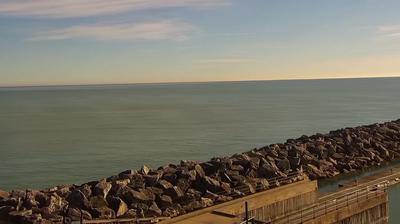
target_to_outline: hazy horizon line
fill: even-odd
[[[198,81],[182,81],[172,82],[174,81],[168,82],[169,81],[161,82],[142,82],[120,83],[90,83],[84,84],[86,83],[78,84],[51,84],[45,85],[47,84],[19,85],[6,85],[4,86],[0,85],[0,88],[24,88],[47,87],[71,87],[78,86],[76,87],[83,86],[112,86],[135,85],[161,85],[166,84],[164,85],[173,84],[195,84],[218,83],[223,83],[246,82],[269,81],[296,81],[319,80],[333,80],[356,79],[372,79],[395,78],[400,78],[400,74],[395,76],[386,76],[354,77],[333,77],[311,78],[304,78],[282,79],[259,79],[237,80],[220,80]]]

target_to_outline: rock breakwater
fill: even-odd
[[[227,157],[216,157],[207,162],[187,161],[182,161],[178,164],[170,164],[154,169],[144,166],[139,170],[127,170],[118,174],[98,181],[94,181],[79,185],[63,185],[41,190],[14,190],[10,192],[0,191],[0,216],[21,223],[62,223],[64,216],[71,220],[88,219],[132,218],[159,217],[164,216],[173,217],[240,197],[273,187],[294,182],[303,179],[303,171],[311,179],[319,179],[332,177],[341,174],[379,165],[383,162],[390,162],[400,158],[400,120],[395,121],[332,131],[327,134],[316,134],[312,136],[303,136],[297,139],[290,139],[282,144],[274,144]]]

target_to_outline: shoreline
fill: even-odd
[[[262,82],[274,82],[297,81],[318,81],[341,80],[354,80],[377,79],[393,79],[400,78],[400,74],[396,76],[377,76],[355,77],[337,77],[315,78],[308,78],[286,79],[270,79],[238,80],[222,80],[198,81],[176,82],[149,82],[115,83],[106,83],[70,84],[59,84],[37,85],[18,85],[0,86],[0,90],[3,89],[12,89],[35,88],[57,88],[80,87],[116,87],[141,85],[145,86],[160,85],[186,85],[184,84],[192,85],[228,83],[239,83]]]
[[[34,190],[3,192],[0,196],[0,215],[6,216],[26,222],[33,223],[42,220],[58,222],[64,215],[76,220],[80,215],[79,209],[84,211],[84,219],[109,218],[133,218],[174,217],[258,192],[277,186],[291,183],[300,180],[303,170],[310,179],[324,179],[329,180],[347,174],[353,174],[357,171],[364,172],[363,168],[382,167],[382,163],[389,163],[400,159],[400,120],[332,131],[327,134],[317,134],[288,140],[282,144],[274,144],[227,157],[216,157],[207,162],[183,161],[179,164],[171,164],[154,169],[144,166],[139,170],[128,170],[107,178],[97,181],[93,181],[80,185],[64,185],[38,191]]]

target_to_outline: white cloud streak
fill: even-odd
[[[204,59],[198,60],[199,63],[210,64],[229,64],[246,63],[258,61],[256,59],[252,58],[242,58],[236,57],[238,58],[229,57],[225,57],[227,58],[218,58]]]
[[[161,21],[140,23],[124,23],[102,24],[78,25],[66,28],[48,30],[37,33],[30,40],[36,41],[45,40],[54,40],[77,39],[85,39],[105,41],[120,40],[130,41],[145,40],[153,41],[162,40],[180,41],[189,39],[187,32],[194,29],[193,27],[188,24],[181,22],[165,20]]]
[[[226,5],[230,4],[230,0],[2,0],[0,3],[0,15],[4,15],[26,17],[60,18],[83,17],[97,16],[117,14],[126,12],[142,10],[179,7],[198,8],[206,8]]]
[[[400,25],[387,25],[389,26],[384,26],[378,27],[378,33],[382,36],[388,38],[396,39],[400,38]]]

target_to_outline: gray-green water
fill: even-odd
[[[38,188],[63,183],[79,183],[111,175],[129,168],[137,168],[142,164],[156,166],[185,159],[205,160],[218,155],[228,155],[271,143],[282,142],[288,138],[297,137],[303,134],[323,133],[333,129],[396,119],[400,118],[400,78],[373,79],[233,82],[226,83],[127,85],[19,88],[0,88],[0,189],[25,188]],[[392,195],[399,197],[399,190],[394,190]]]

